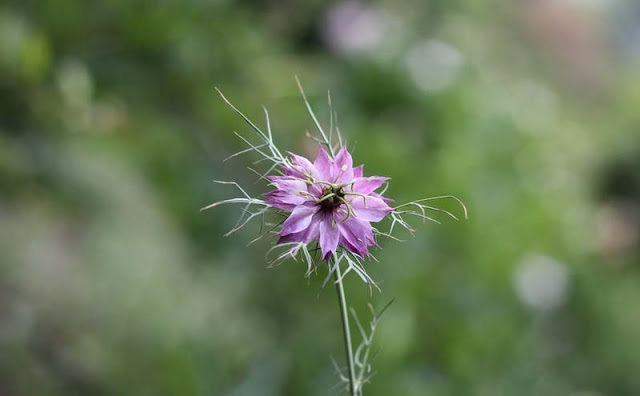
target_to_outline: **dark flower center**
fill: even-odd
[[[328,209],[333,209],[341,205],[344,201],[345,195],[343,187],[339,186],[331,186],[325,188],[322,196],[320,202],[323,208]]]

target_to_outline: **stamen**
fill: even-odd
[[[344,198],[340,197],[338,197],[338,200],[345,204],[345,206],[347,210],[347,216],[340,222],[342,223],[346,222],[351,216],[352,214],[356,215],[352,212],[352,209],[349,203]]]
[[[355,181],[350,181],[352,182],[342,184],[338,186],[338,187],[343,189],[349,186],[353,186],[355,183]]]
[[[338,186],[336,184],[328,183],[330,182],[320,181],[315,181],[314,185],[315,184],[323,184],[328,186],[333,189],[337,188]]]
[[[338,197],[338,199],[339,199],[338,195],[334,193],[329,193],[331,194],[324,195],[321,199],[317,201],[317,203],[321,203],[322,202],[329,198],[334,197]]]
[[[353,192],[344,192],[344,195],[348,195],[359,196],[363,198],[364,203],[364,207],[368,209],[367,203],[366,198],[367,200],[367,195],[361,193]]]

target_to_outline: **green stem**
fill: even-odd
[[[334,275],[336,282],[336,286],[340,308],[346,354],[348,366],[349,382],[349,390],[351,396],[357,396],[356,389],[356,377],[355,368],[349,323],[345,292],[343,286],[341,272],[339,263],[334,260],[335,270]]]

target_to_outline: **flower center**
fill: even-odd
[[[345,195],[343,186],[332,185],[327,187],[323,190],[323,194],[320,200],[322,207],[326,209],[333,209],[341,205],[344,201]]]

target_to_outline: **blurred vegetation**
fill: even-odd
[[[222,159],[244,147],[231,131],[247,129],[213,90],[216,85],[237,105],[261,123],[261,104],[268,106],[280,148],[310,156],[316,151],[303,132],[312,128],[292,77],[298,74],[318,111],[326,113],[326,90],[330,89],[356,163],[365,163],[365,173],[393,177],[388,195],[398,201],[452,193],[468,203],[470,220],[421,225],[403,244],[385,239],[369,269],[384,291],[372,294],[355,278],[346,283],[351,305],[365,317],[367,300],[379,307],[396,297],[379,328],[375,375],[367,395],[640,395],[640,307],[640,84],[640,8],[635,1],[560,0],[522,1],[297,2],[206,0],[121,1],[7,0],[0,5],[0,395],[324,395],[338,393],[330,357],[343,358],[335,290],[320,288],[324,273],[306,280],[300,262],[266,270],[264,254],[272,240],[246,248],[252,232],[222,238],[240,213],[240,208],[198,212],[202,206],[235,193],[210,180],[236,180],[257,195],[267,190],[247,168],[255,158]]]

